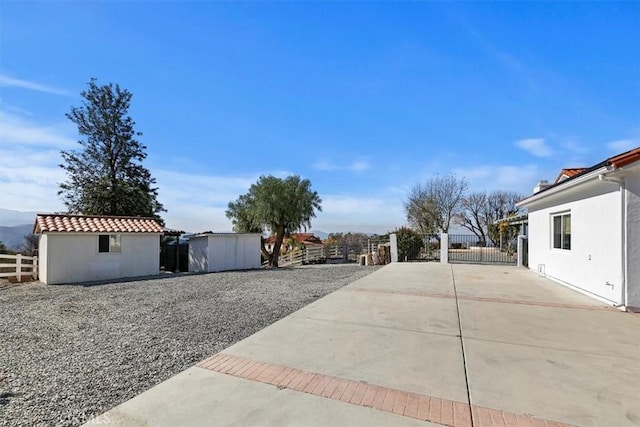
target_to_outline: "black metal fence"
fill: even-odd
[[[448,254],[448,261],[451,263],[466,263],[489,264],[516,264],[517,260],[517,242],[514,240],[503,244],[504,247],[494,246],[489,243],[480,242],[476,236],[472,235],[449,235]]]
[[[440,236],[437,234],[429,234],[420,236],[410,235],[406,236],[400,235],[398,237],[398,261],[401,262],[440,261]]]

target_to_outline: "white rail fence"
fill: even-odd
[[[308,245],[302,248],[295,249],[280,255],[278,261],[279,267],[313,264],[323,264],[329,262],[353,262],[364,263],[361,265],[382,265],[389,262],[384,250],[381,253],[381,246],[389,248],[389,239],[369,239],[368,241],[358,242],[350,244],[340,245]],[[263,267],[267,266],[269,262],[265,261]],[[367,260],[361,260],[364,256]]]
[[[16,255],[0,254],[0,278],[8,278],[15,277],[20,283],[23,276],[29,277],[33,277],[33,279],[37,279],[38,267],[38,257],[36,256],[31,257],[18,254]]]
[[[298,265],[303,265],[305,262],[306,255],[304,251],[295,251],[279,256],[278,263],[279,267],[293,266]],[[262,263],[263,268],[268,266],[268,261]]]

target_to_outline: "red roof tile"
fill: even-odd
[[[323,242],[312,233],[293,233],[289,236],[300,243],[313,243],[320,244]],[[265,243],[274,243],[277,237],[274,236],[270,236],[265,239]]]
[[[567,179],[571,178],[576,175],[583,172],[589,168],[564,168],[560,173],[557,178],[556,177],[555,183],[560,183],[558,182],[562,181],[562,177],[565,176],[564,180],[565,179]]]
[[[61,233],[163,233],[163,228],[154,218],[136,217],[110,216],[78,215],[61,214],[37,214],[33,233],[63,232]]]
[[[608,163],[616,168],[620,168],[640,160],[640,147],[637,148],[608,159]]]

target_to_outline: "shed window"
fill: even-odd
[[[116,234],[109,235],[98,235],[98,253],[105,253],[114,252],[119,253],[121,250],[121,244],[120,235]]]
[[[560,249],[571,250],[571,213],[565,213],[552,216],[553,248]]]

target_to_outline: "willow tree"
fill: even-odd
[[[153,217],[161,221],[159,213],[165,211],[157,199],[158,189],[154,186],[156,182],[149,171],[141,163],[146,157],[146,146],[142,145],[136,138],[143,134],[134,130],[135,123],[128,114],[132,93],[116,84],[97,85],[96,79],[91,79],[88,84],[88,89],[81,93],[83,100],[81,106],[72,108],[66,116],[78,127],[80,149],[61,152],[64,163],[59,166],[67,172],[67,181],[60,184],[59,192],[69,212],[85,214]]]
[[[268,253],[262,238],[261,250],[264,257],[269,260],[269,265],[277,267],[281,245],[286,236],[301,229],[306,229],[311,226],[311,218],[315,217],[316,211],[321,211],[321,200],[317,193],[311,189],[311,182],[294,175],[283,179],[272,176],[261,176],[257,182],[250,187],[248,192],[229,204],[226,213],[227,217],[232,220],[233,228],[235,232],[253,232],[262,233],[267,231],[276,237],[272,252]]]

